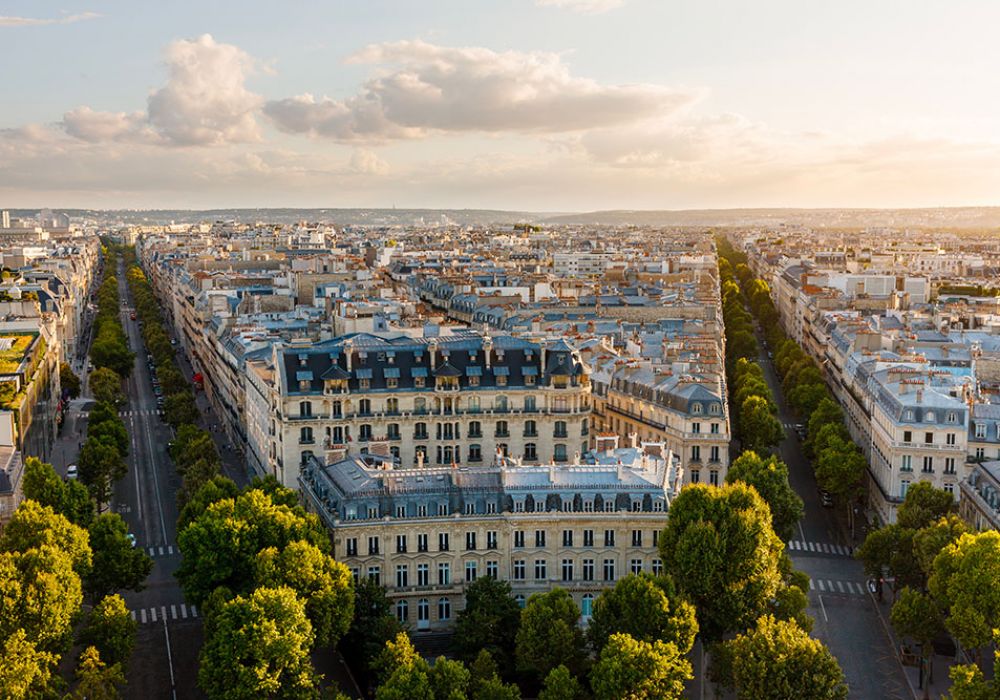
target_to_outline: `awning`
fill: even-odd
[[[386,379],[391,378],[398,379],[400,376],[400,369],[395,367],[393,368],[383,368],[383,374]]]
[[[495,366],[491,369],[493,369],[493,373],[497,376],[509,376],[510,372],[510,368],[506,366]]]
[[[538,368],[534,366],[526,366],[521,368],[522,375],[527,376],[538,376]]]
[[[465,369],[466,376],[471,377],[482,377],[482,367],[478,366],[467,366]]]
[[[428,375],[428,371],[426,367],[414,367],[410,369],[411,377],[417,378],[421,377],[426,378]]]
[[[358,368],[355,372],[356,378],[361,379],[371,379],[373,375],[372,369]]]
[[[309,371],[297,371],[296,374],[296,380],[300,382],[303,381],[313,381],[313,372]]]

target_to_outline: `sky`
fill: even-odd
[[[206,2],[0,0],[0,207],[173,208],[250,207],[378,207],[487,208],[556,212],[597,210],[765,207],[917,207],[999,205],[1000,193],[1000,4],[991,0],[842,0],[833,4],[784,0],[335,0]]]

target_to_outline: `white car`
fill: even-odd
[[[78,479],[78,468],[76,464],[72,464],[67,467],[66,472],[66,479]]]

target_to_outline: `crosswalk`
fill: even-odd
[[[176,620],[185,620],[198,618],[199,614],[196,606],[183,604],[174,604],[169,606],[165,605],[139,609],[131,611],[131,618],[140,624],[150,624],[160,622]]]
[[[172,545],[167,545],[165,546],[150,546],[144,548],[150,557],[165,557],[169,556],[180,555],[179,548]]]
[[[853,556],[853,552],[846,546],[836,544],[820,542],[810,542],[795,540],[788,541],[788,549],[794,551],[805,553],[810,553],[849,557]]]
[[[144,409],[142,410],[133,410],[119,411],[119,417],[125,417],[146,415],[147,416],[164,416],[164,410],[160,409]]]
[[[867,596],[868,592],[865,583],[854,581],[848,581],[825,579],[810,579],[809,587],[810,591],[814,591],[819,593],[851,595],[858,596]]]

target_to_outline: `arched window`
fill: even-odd
[[[589,619],[592,615],[592,611],[594,598],[592,594],[587,593],[583,595],[581,603],[581,616],[586,619]]]
[[[397,620],[401,623],[405,624],[408,620],[408,604],[406,600],[401,600],[396,603],[396,612]]]
[[[360,399],[359,402],[358,411],[360,415],[371,415],[371,401],[368,399]]]
[[[417,397],[419,398],[414,399],[414,411],[418,413],[422,413],[426,412],[426,399],[422,397]]]
[[[386,401],[386,411],[389,413],[398,413],[399,409],[399,402],[398,398],[388,398]]]
[[[506,396],[501,395],[496,397],[494,403],[495,409],[500,410],[507,410],[508,406],[508,400]]]
[[[451,611],[450,599],[443,597],[438,600],[438,616],[439,620],[445,621],[450,619]]]
[[[698,402],[694,402],[691,406],[691,412],[694,414],[701,414],[703,411],[703,407],[702,403]]]
[[[537,449],[535,443],[526,443],[524,447],[524,459],[527,461],[537,461]]]
[[[314,440],[313,435],[313,431],[311,427],[304,427],[300,429],[300,444],[312,444]]]
[[[299,405],[299,412],[301,417],[312,417],[312,403],[309,401],[302,401]]]
[[[417,608],[418,618],[418,628],[425,629],[429,627],[430,614],[429,601],[425,598],[421,598],[418,602]]]

